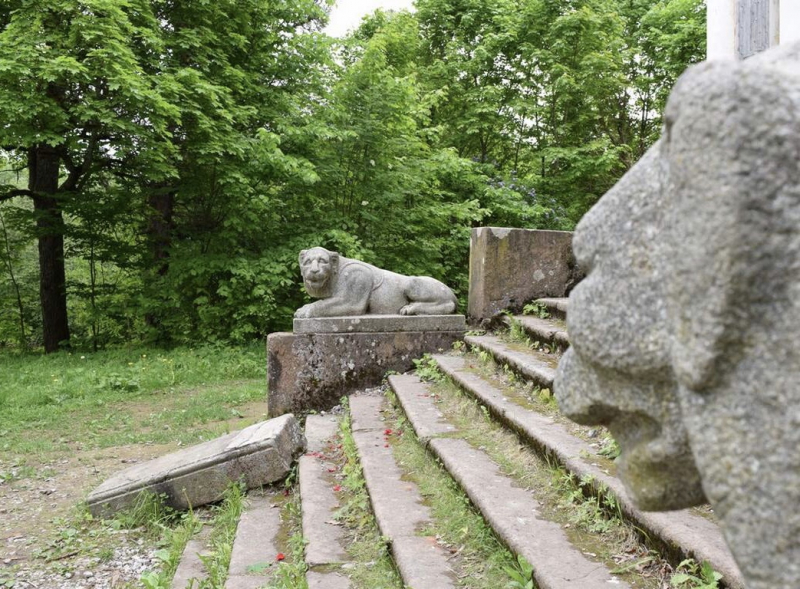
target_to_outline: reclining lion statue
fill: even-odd
[[[456,310],[457,300],[452,290],[440,281],[430,277],[418,276],[410,277],[391,272],[360,261],[347,258],[321,247],[300,251],[299,260],[305,287],[310,295],[321,300],[305,305],[296,311],[295,318],[347,316],[368,314],[433,315],[453,314]]]

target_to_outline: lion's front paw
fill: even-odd
[[[294,315],[295,318],[308,318],[312,317],[312,304],[307,304],[297,310]]]

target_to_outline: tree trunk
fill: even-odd
[[[148,204],[150,208],[147,231],[150,248],[152,266],[161,278],[169,272],[169,251],[172,242],[174,197],[174,191],[165,187],[160,187],[149,195]],[[159,315],[153,312],[145,314],[145,323],[152,328],[159,328],[161,323]]]
[[[162,192],[163,188],[150,195],[148,203],[151,208],[148,226],[148,234],[150,242],[152,260],[159,276],[165,276],[169,269],[169,249],[171,245],[174,202],[174,194],[171,190]]]
[[[58,188],[60,157],[54,148],[46,145],[38,145],[29,151],[29,189],[33,194],[34,209],[37,221],[40,276],[40,295],[43,325],[43,343],[46,354],[56,351],[63,345],[68,345],[70,336],[68,323],[64,250],[64,222],[60,206],[55,196]]]

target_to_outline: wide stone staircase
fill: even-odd
[[[352,573],[364,565],[349,547],[358,534],[341,514],[348,490],[343,488],[345,477],[357,473],[364,481],[369,500],[367,508],[402,586],[418,589],[482,587],[459,553],[464,547],[438,532],[442,512],[431,492],[425,492],[424,468],[409,458],[406,445],[419,446],[426,468],[437,469],[461,495],[466,508],[481,518],[496,540],[518,560],[518,569],[540,589],[595,589],[611,587],[700,587],[700,562],[722,575],[719,587],[743,588],[741,576],[708,507],[670,512],[642,512],[635,507],[614,472],[614,442],[603,429],[577,426],[561,416],[551,394],[558,357],[569,344],[565,324],[567,299],[541,299],[529,308],[533,314],[504,317],[505,328],[491,334],[469,335],[456,349],[421,360],[415,373],[390,375],[385,390],[351,396],[343,413],[311,416],[306,419],[307,453],[299,460],[297,485],[288,492],[299,494],[302,532],[305,582],[310,589],[379,588],[365,585]],[[226,588],[303,587],[303,581],[279,575],[282,565],[274,560],[290,551],[276,498],[254,492],[239,523]],[[173,588],[202,587],[202,537],[189,543],[173,583]],[[511,577],[502,586],[526,587]],[[671,576],[678,570],[685,571],[682,578]]]

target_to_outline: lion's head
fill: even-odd
[[[339,254],[320,247],[300,251],[299,258],[301,272],[307,292],[314,298],[326,298],[332,295],[338,274],[339,262]]]

